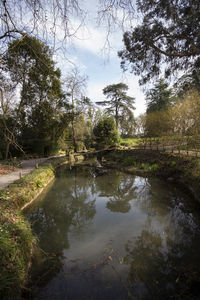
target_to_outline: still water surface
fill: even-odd
[[[102,176],[95,176],[93,168],[80,167],[74,167],[70,170],[61,170],[53,184],[26,212],[42,251],[35,260],[31,271],[33,299],[65,300],[78,299],[92,300],[161,299],[200,299],[199,289],[200,251],[199,209],[191,205],[192,199],[175,186],[155,178],[145,178],[126,174],[113,170]]]

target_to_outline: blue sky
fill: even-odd
[[[120,67],[120,60],[117,54],[117,52],[123,48],[123,44],[122,40],[123,36],[122,30],[118,29],[118,30],[109,35],[109,47],[102,47],[106,44],[107,29],[104,23],[102,26],[97,26],[94,20],[95,1],[86,1],[85,4],[91,8],[88,20],[85,26],[81,27],[76,34],[76,38],[74,38],[72,43],[68,43],[65,56],[69,61],[68,61],[62,57],[57,56],[58,65],[64,74],[69,71],[74,66],[68,62],[71,61],[81,70],[81,73],[88,76],[87,89],[87,95],[93,102],[106,100],[101,90],[108,85],[123,82],[129,86],[128,95],[135,97],[135,116],[145,112],[145,97],[138,83],[138,78],[128,71],[125,74]],[[78,21],[74,19],[74,23],[75,27],[78,26]]]

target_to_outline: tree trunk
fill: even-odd
[[[8,141],[6,147],[6,154],[5,157],[7,161],[8,158],[9,151],[10,145],[11,143]]]
[[[73,141],[74,151],[77,152],[77,147],[76,138],[75,129],[74,114],[74,97],[73,92],[75,91],[72,91],[72,137]]]
[[[72,124],[72,137],[73,141],[74,151],[77,152],[77,146],[76,139],[75,128],[74,124],[75,126],[74,121],[74,117],[73,115]]]
[[[117,130],[118,130],[119,121],[118,110],[118,106],[116,106],[115,111],[115,118]]]

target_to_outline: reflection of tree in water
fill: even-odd
[[[156,178],[145,178],[137,177],[136,180],[137,183],[136,198],[137,199],[135,203],[146,215],[153,216],[158,215],[163,218],[168,216],[169,212],[173,208],[175,204],[182,202],[186,195],[181,196],[180,191],[173,185],[165,182]]]
[[[78,183],[77,180],[77,173],[79,176],[79,171],[81,176],[80,166],[79,168],[75,166],[73,170],[74,174],[74,184],[71,191],[73,206],[73,214],[72,225],[79,228],[83,227],[87,225],[88,221],[92,220],[96,212],[95,205],[95,200],[91,200],[89,201],[87,200],[92,198],[90,197],[88,192],[90,192],[90,194],[94,194],[91,192],[94,190],[92,182],[90,181],[87,184],[85,181],[86,177],[82,175],[82,181],[79,177]],[[89,177],[88,180],[92,179],[93,178]],[[88,173],[88,169],[86,172]]]
[[[147,229],[144,229],[139,237],[137,237],[133,244],[129,241],[126,246],[127,256],[126,254],[125,261],[130,264],[129,279],[133,288],[134,296],[138,297],[140,293],[144,296],[148,295],[147,299],[159,299],[158,296],[165,295],[166,292],[165,289],[163,291],[163,283],[165,286],[166,282],[167,266],[164,255],[161,250],[162,243],[162,239],[159,233],[153,232]]]
[[[135,199],[135,191],[137,190],[137,186],[134,185],[135,177],[131,175],[124,174],[120,172],[114,172],[110,174],[112,175],[102,178],[99,177],[97,180],[97,189],[101,192],[100,196],[104,196],[104,195],[110,199],[107,203],[106,207],[113,212],[117,212],[126,213],[131,209],[131,206],[129,202],[134,199]]]
[[[69,176],[61,178],[55,182],[52,188],[46,196],[46,200],[44,201],[42,206],[38,207],[29,215],[29,219],[32,224],[33,230],[39,238],[41,242],[41,248],[48,252],[59,252],[69,247],[68,234],[71,226],[75,227],[79,230],[89,222],[92,220],[96,212],[95,205],[95,199],[92,199],[89,182],[85,182],[86,178],[84,176],[84,181],[78,176],[76,168],[74,168]]]
[[[158,228],[154,228],[153,218],[148,217],[144,228],[139,236],[133,240],[129,240],[125,247],[127,254],[124,259],[126,263],[130,265],[129,276],[129,281],[132,288],[132,294],[137,297],[142,296],[141,299],[168,299],[173,296],[180,297],[175,299],[199,299],[200,294],[198,288],[200,281],[200,256],[198,251],[200,244],[199,233],[197,229],[197,224],[191,214],[180,209],[180,207],[178,213],[176,205],[169,215],[169,220],[163,228],[162,231]],[[173,223],[173,227],[168,225],[170,224]],[[193,296],[198,294],[197,298]]]
[[[68,232],[73,228],[79,231],[89,223],[93,218],[96,212],[95,205],[95,200],[91,191],[94,183],[91,181],[91,177],[86,178],[81,172],[80,176],[75,166],[66,176],[63,175],[60,179],[55,181],[54,185],[45,197],[45,201],[29,214],[29,221],[31,222],[33,230],[38,237],[41,249],[45,251],[47,255],[41,257],[41,254],[34,260],[32,270],[32,280],[35,286],[44,285],[57,275],[62,268],[63,264],[62,262],[63,258],[63,250],[69,248]]]

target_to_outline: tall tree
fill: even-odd
[[[172,93],[172,89],[169,88],[167,83],[165,82],[163,78],[162,78],[158,80],[153,88],[148,91],[147,91],[146,95],[147,109],[147,113],[149,113],[163,110],[167,110],[172,103],[173,101]]]
[[[90,104],[90,100],[87,98],[83,96],[87,78],[86,76],[80,74],[79,69],[75,68],[69,72],[65,79],[65,86],[67,93],[70,102],[71,108],[70,116],[71,120],[72,135],[74,151],[77,152],[78,147],[77,146],[77,141],[76,124],[76,120],[80,114],[83,109],[85,103],[86,104]]]
[[[67,107],[64,94],[62,90],[60,78],[61,74],[59,69],[55,69],[55,65],[52,59],[52,54],[49,48],[43,43],[37,39],[29,36],[24,36],[23,38],[14,41],[9,45],[8,50],[3,58],[3,65],[4,69],[9,75],[12,80],[18,83],[18,87],[20,90],[20,100],[15,110],[16,122],[15,127],[18,126],[18,131],[21,131],[21,138],[29,151],[33,151],[32,146],[37,153],[38,151],[42,154],[47,154],[55,148],[59,137],[62,132],[61,128],[64,124],[66,120],[64,113]]]
[[[156,82],[155,86],[146,93],[147,109],[145,129],[145,133],[149,136],[159,136],[168,134],[172,131],[171,117],[168,111],[171,106],[173,102],[172,91],[173,90],[169,88],[167,83],[165,82],[163,78],[161,78]]]
[[[144,84],[155,76],[159,76],[161,70],[160,66],[165,66],[165,76],[167,77],[173,72],[177,70],[183,70],[194,67],[194,63],[199,64],[200,54],[200,34],[199,30],[200,16],[200,0],[174,0],[168,1],[146,0],[138,0],[137,3],[138,12],[143,18],[141,24],[137,26],[130,31],[125,32],[124,37],[124,41],[125,49],[119,52],[119,56],[122,58],[121,64],[124,69],[126,69],[127,62],[131,64],[132,70],[136,75],[141,75],[141,79],[140,83]]]
[[[124,116],[127,116],[133,119],[133,110],[136,108],[133,106],[135,98],[127,95],[128,86],[126,84],[122,83],[118,83],[118,84],[109,85],[103,89],[103,92],[109,100],[96,102],[99,105],[106,106],[106,113],[114,117],[116,122],[116,123],[118,129],[120,125],[124,119]]]

